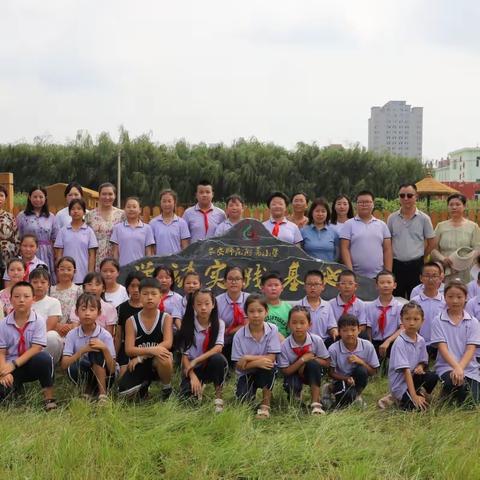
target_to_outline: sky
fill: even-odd
[[[0,143],[32,142],[37,135],[61,143],[74,139],[78,130],[87,130],[93,137],[106,130],[116,141],[121,125],[133,136],[149,134],[155,142],[172,143],[183,138],[189,142],[230,143],[239,137],[271,141],[293,149],[297,142],[337,143],[367,145],[370,108],[394,100],[406,100],[409,105],[424,107],[423,151],[425,160],[444,158],[451,150],[480,144],[480,34],[480,3],[476,0],[291,0],[204,0],[198,1],[126,0],[4,0],[0,2]]]

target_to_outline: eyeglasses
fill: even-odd
[[[414,197],[416,195],[412,193],[401,193],[400,192],[399,197],[403,199],[406,198],[410,199]]]

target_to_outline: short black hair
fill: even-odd
[[[383,276],[391,276],[395,282],[396,280],[395,274],[391,271],[387,270],[382,270],[377,274],[375,278],[375,282],[378,283],[379,278]]]
[[[462,194],[458,193],[454,193],[450,195],[449,195],[447,199],[447,206],[452,199],[457,199],[461,201],[463,205],[466,205],[467,200],[465,196]]]
[[[128,291],[128,289],[133,280],[137,280],[141,282],[146,276],[144,272],[138,270],[134,270],[130,272],[129,272],[125,280],[125,287]]]
[[[352,326],[356,327],[360,327],[359,321],[357,317],[355,315],[347,314],[342,314],[339,319],[337,323],[338,327],[339,330],[346,327],[350,327]]]
[[[261,286],[265,286],[264,285],[268,280],[272,279],[276,279],[283,283],[283,279],[280,274],[281,273],[274,271],[270,271],[272,272],[267,272],[262,275],[261,280]]]
[[[279,191],[276,191],[271,193],[266,202],[268,207],[270,207],[270,204],[274,197],[275,198],[280,198],[284,200],[287,207],[289,204],[289,200],[288,196],[284,193]]]
[[[425,268],[429,267],[433,267],[437,269],[441,275],[443,273],[440,266],[437,262],[430,261],[423,264],[421,271],[422,275],[424,272]]]
[[[70,192],[73,188],[76,188],[79,192],[82,197],[83,197],[83,191],[82,187],[79,182],[73,181],[66,186],[64,193],[65,198]]]
[[[336,281],[340,281],[341,278],[346,277],[353,277],[356,282],[357,280],[357,276],[354,271],[347,269],[343,270],[342,270],[338,276],[338,280]]]
[[[245,203],[243,199],[240,195],[236,194],[232,194],[227,197],[225,204],[227,207],[230,202],[234,202],[238,201],[239,202],[243,205],[245,205]]]
[[[321,278],[322,282],[324,282],[324,275],[322,271],[318,269],[314,269],[307,271],[307,272],[304,277],[304,282],[310,276],[315,276]]]
[[[359,192],[358,192],[356,196],[356,201],[358,201],[358,198],[361,196],[365,196],[367,195],[371,197],[373,202],[374,200],[375,202],[375,197],[373,193],[371,191],[367,190],[363,190]]]
[[[145,277],[140,283],[139,289],[140,293],[143,289],[148,288],[154,288],[160,291],[161,291],[161,287],[160,283],[156,278],[152,277]]]
[[[24,281],[19,281],[21,282],[18,282],[11,287],[10,295],[11,299],[15,290],[16,289],[20,287],[26,287],[30,288],[33,296],[34,294],[33,286],[28,282]]]
[[[330,206],[327,200],[323,197],[318,197],[313,200],[308,211],[307,218],[308,216],[308,222],[310,225],[314,224],[313,215],[314,210],[319,206],[320,206],[324,207],[327,213],[325,221],[325,225],[330,223],[331,215]]]
[[[405,188],[412,187],[417,193],[417,187],[415,183],[403,183],[399,186],[399,190],[403,189],[401,188]]]
[[[81,198],[78,198],[71,200],[68,206],[68,208],[69,214],[74,206],[79,204],[83,211],[83,212],[87,212],[85,211],[87,210],[85,201]]]

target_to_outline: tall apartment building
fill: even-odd
[[[388,152],[394,155],[411,158],[422,159],[423,111],[423,107],[412,107],[404,101],[390,101],[382,107],[372,107],[369,122],[369,131],[368,150],[380,153]]]

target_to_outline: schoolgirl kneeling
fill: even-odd
[[[288,327],[291,333],[284,341],[281,346],[281,353],[279,357],[279,366],[284,376],[284,388],[290,398],[294,397],[301,400],[303,385],[309,385],[311,392],[311,413],[315,415],[325,413],[320,402],[320,389],[322,377],[322,367],[329,367],[329,353],[321,337],[308,332],[311,322],[310,313],[306,307],[296,305],[289,311]]]
[[[251,294],[245,302],[245,309],[248,323],[234,334],[232,349],[232,361],[236,362],[236,371],[238,376],[236,388],[236,398],[241,401],[254,401],[258,389],[262,389],[262,400],[257,412],[256,418],[263,419],[269,418],[271,398],[277,372],[276,363],[276,357],[281,349],[279,332],[277,326],[264,320],[268,314],[268,305],[266,299],[256,294]]]
[[[201,400],[203,392],[204,384],[213,383],[215,390],[215,397],[214,401],[215,413],[223,412],[223,404],[222,393],[228,370],[228,363],[222,352],[224,343],[225,325],[223,321],[219,319],[215,298],[211,289],[200,289],[192,294],[188,301],[186,312],[183,318],[181,329],[179,333],[179,345],[182,352],[182,379],[180,389],[180,395],[184,398],[195,396]]]
[[[107,391],[114,382],[116,369],[115,352],[113,338],[107,330],[95,323],[101,312],[101,302],[93,293],[83,293],[76,302],[76,315],[78,316],[80,325],[67,333],[61,364],[62,368],[67,371],[70,379],[77,385],[84,388],[84,397],[89,400],[94,395],[98,395],[98,404],[108,403]]]

